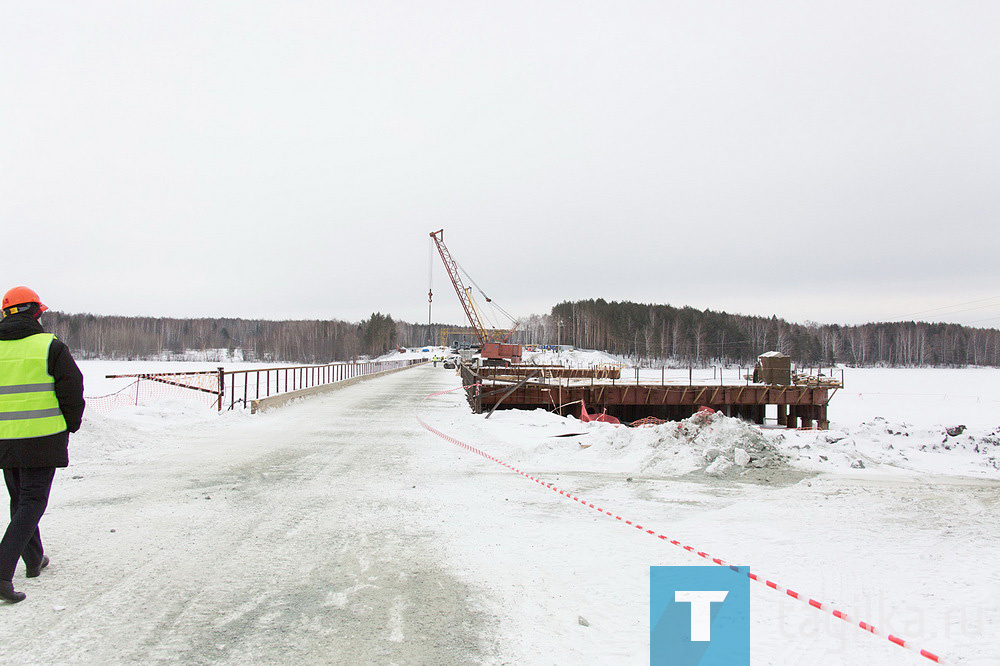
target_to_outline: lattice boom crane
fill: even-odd
[[[483,324],[470,293],[470,289],[465,286],[461,278],[458,266],[444,242],[443,235],[443,229],[430,233],[440,255],[443,263],[468,319],[480,342],[481,347],[480,354],[485,358],[493,358],[509,360],[519,362],[522,355],[521,345],[505,344],[514,330],[507,331],[500,342],[491,341],[490,333]]]

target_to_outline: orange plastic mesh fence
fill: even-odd
[[[131,375],[109,375],[108,378],[134,378],[133,382],[116,392],[108,395],[86,398],[87,407],[103,414],[125,406],[150,405],[178,400],[194,401],[207,406],[217,406],[219,397],[219,377],[217,372],[194,372],[192,373],[171,373]]]
[[[636,427],[655,426],[670,423],[670,421],[649,416],[632,422],[628,424],[631,427]]]

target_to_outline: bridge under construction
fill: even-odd
[[[772,418],[778,427],[829,429],[828,404],[843,382],[827,378],[802,378],[801,382],[786,385],[754,383],[738,384],[689,384],[683,385],[621,380],[620,373],[601,368],[587,369],[549,368],[534,366],[516,366],[508,368],[475,368],[463,363],[461,371],[469,402],[476,414],[498,409],[545,409],[556,413],[584,417],[584,411],[609,415],[625,423],[644,419],[683,420],[705,407],[763,425]]]

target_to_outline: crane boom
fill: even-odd
[[[443,229],[436,232],[431,232],[430,235],[436,246],[460,301],[471,324],[481,344],[486,344],[488,340],[488,335],[470,298],[468,292],[461,279],[457,264],[444,243],[443,236]]]
[[[469,321],[479,340],[481,348],[481,355],[485,358],[505,359],[508,364],[510,360],[519,363],[522,355],[521,345],[505,344],[517,327],[517,323],[499,342],[494,342],[498,337],[485,328],[471,295],[471,289],[466,287],[461,278],[458,266],[444,242],[443,235],[443,229],[429,233],[437,248],[453,286]]]

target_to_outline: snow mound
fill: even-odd
[[[522,357],[522,364],[531,365],[559,365],[572,368],[591,368],[599,365],[612,364],[624,364],[621,358],[602,351],[581,349],[564,350],[560,351],[540,349],[536,351],[524,351]]]
[[[962,425],[929,427],[917,427],[905,422],[893,422],[881,417],[876,417],[853,428],[844,428],[818,433],[789,433],[775,441],[794,460],[796,466],[816,470],[887,468],[910,471],[986,477],[1000,479],[1000,428],[968,428]]]
[[[215,423],[222,419],[229,421],[248,419],[252,418],[247,410],[238,410],[218,412],[195,401],[180,399],[167,399],[151,405],[142,405],[121,407],[107,414],[86,410],[80,430],[70,436],[70,462],[96,462],[109,461],[131,451],[155,448],[160,450],[176,444],[177,433],[187,434],[203,426]]]
[[[84,418],[80,431],[70,436],[70,462],[87,462],[98,461],[120,451],[134,448],[144,437],[137,424],[96,413],[92,415],[88,413]]]
[[[748,470],[781,468],[786,465],[786,459],[759,429],[754,425],[735,418],[729,418],[720,413],[709,414],[699,413],[679,423],[678,431],[690,445],[702,451],[702,460],[705,465],[704,474],[717,477],[743,477]]]
[[[720,478],[741,478],[752,470],[781,468],[786,465],[786,458],[755,425],[717,414],[697,414],[683,421],[636,428],[630,428],[601,423],[591,423],[587,438],[590,445],[579,454],[594,459],[618,459],[629,471],[652,476],[677,476],[695,473]]]

